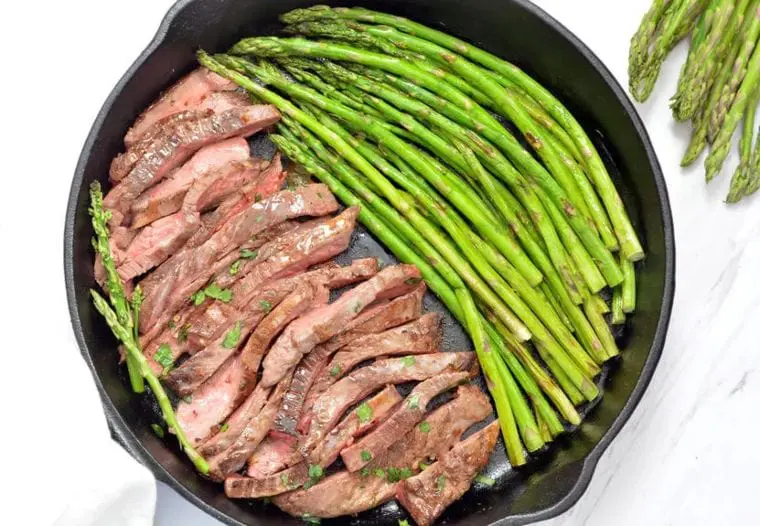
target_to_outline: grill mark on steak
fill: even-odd
[[[387,386],[382,391],[370,399],[366,403],[370,411],[369,420],[362,421],[356,411],[352,411],[335,427],[327,435],[311,452],[308,458],[310,464],[317,464],[323,467],[329,466],[338,458],[340,451],[354,442],[354,438],[363,434],[372,429],[395,409],[401,403],[402,398],[394,386]]]
[[[379,360],[373,364],[355,371],[331,386],[316,402],[313,408],[309,432],[302,446],[302,451],[309,452],[331,429],[347,408],[387,384],[395,384],[411,381],[420,381],[445,372],[461,371],[469,369],[475,360],[472,352],[442,352],[415,357],[415,363],[410,365],[402,358]]]
[[[233,162],[242,162],[250,159],[250,150],[246,139],[237,137],[204,147],[199,150],[180,168],[169,177],[147,190],[137,198],[130,208],[131,216],[131,228],[136,229],[180,210],[185,195],[195,181],[210,176],[219,170]]]
[[[486,466],[499,435],[499,421],[494,421],[486,427],[457,444],[439,460],[421,473],[402,482],[396,487],[396,498],[419,526],[430,526],[450,504],[462,497],[470,487],[475,476]]]
[[[250,419],[241,433],[232,445],[220,454],[214,456],[208,460],[209,468],[209,475],[213,480],[221,481],[227,476],[241,469],[246,461],[268,433],[273,423],[274,418],[280,405],[290,379],[291,372],[277,385],[262,411],[254,418]]]
[[[266,386],[272,385],[280,380],[284,373],[297,365],[301,358],[319,344],[342,332],[342,328],[358,316],[361,311],[388,291],[395,290],[401,291],[404,285],[413,281],[415,285],[421,280],[418,268],[411,265],[396,265],[382,270],[374,277],[345,293],[335,302],[319,309],[315,309],[290,325],[275,343],[263,362],[264,368],[261,381]]]
[[[199,67],[175,83],[145,110],[141,114],[136,120],[132,127],[128,130],[124,138],[125,146],[129,147],[139,140],[152,125],[178,112],[194,109],[206,98],[214,92],[223,91],[234,91],[237,87],[235,83],[203,67]]]
[[[341,471],[329,476],[307,490],[301,489],[273,497],[273,502],[282,510],[296,517],[308,514],[315,517],[326,518],[355,514],[378,506],[393,498],[398,484],[389,482],[386,477],[378,477],[371,474],[375,468],[410,468],[416,473],[419,469],[419,463],[428,459],[440,457],[459,441],[464,432],[474,424],[488,417],[492,412],[488,397],[476,387],[468,385],[458,387],[456,398],[432,412],[424,421],[428,427],[428,432],[423,432],[417,426],[379,458],[371,463],[369,476],[364,476],[359,472]]]
[[[348,325],[346,332],[337,335],[320,345],[303,360],[302,364],[308,368],[304,373],[303,390],[307,392],[303,400],[298,419],[297,430],[302,433],[306,433],[310,424],[309,415],[314,404],[321,394],[333,383],[329,374],[329,369],[324,369],[333,353],[349,343],[365,335],[380,332],[411,321],[419,317],[422,310],[422,301],[426,288],[424,281],[411,292],[387,302],[376,302]],[[289,421],[283,420],[286,429]],[[296,370],[296,379],[299,374]]]
[[[201,287],[219,270],[226,267],[239,256],[236,251],[247,239],[272,226],[300,216],[320,216],[329,214],[337,209],[337,202],[324,185],[307,185],[295,191],[282,191],[261,202],[255,203],[226,223],[204,243],[196,249],[176,255],[165,262],[159,278],[155,278],[155,272],[142,281],[145,298],[141,312],[140,327],[143,332],[149,331],[162,315],[171,317]]]
[[[271,106],[260,105],[235,108],[218,114],[208,111],[198,119],[182,121],[168,132],[155,139],[148,150],[132,169],[104,198],[104,207],[113,212],[110,224],[116,226],[123,224],[125,217],[136,198],[144,191],[161,180],[175,168],[179,166],[203,146],[235,136],[246,137],[276,122],[280,116],[276,109]]]
[[[309,480],[307,463],[302,462],[281,472],[270,475],[262,479],[258,479],[235,474],[227,477],[224,482],[224,490],[227,497],[233,499],[246,499],[268,497],[291,491],[303,485]]]
[[[352,472],[360,469],[367,465],[372,459],[379,456],[422,420],[427,410],[427,406],[434,397],[469,379],[472,375],[467,372],[458,372],[438,375],[420,383],[414,388],[396,412],[383,422],[373,431],[354,444],[341,451],[341,456],[348,470]]]

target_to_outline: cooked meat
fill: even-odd
[[[230,196],[234,194],[247,185],[258,181],[263,172],[268,166],[268,162],[260,159],[252,159],[245,161],[232,163],[216,171],[208,178],[197,180],[189,190],[183,203],[186,207],[189,202],[191,207],[201,212],[209,210],[217,206]],[[266,196],[260,196],[260,200]]]
[[[326,388],[349,372],[357,365],[366,360],[386,356],[426,354],[437,352],[440,347],[442,339],[442,316],[438,313],[431,312],[424,315],[416,320],[401,326],[380,333],[366,335],[358,338],[341,349],[333,358],[320,377]]]
[[[469,427],[489,416],[492,411],[487,395],[474,386],[466,385],[458,388],[456,398],[431,413],[424,421],[426,425],[424,432],[417,426],[379,458],[369,465],[366,473],[341,471],[328,477],[306,490],[300,489],[274,497],[273,501],[280,509],[294,516],[310,515],[316,517],[327,518],[354,514],[367,510],[391,500],[394,496],[398,482],[389,481],[387,476],[375,476],[375,469],[408,468],[414,472],[418,471],[420,462],[442,456],[457,442]]]
[[[234,383],[222,383],[220,376],[216,375],[195,394],[189,403],[181,402],[178,408],[178,419],[182,413],[180,423],[186,431],[191,428],[195,437],[203,437],[215,432],[216,427],[224,420],[218,416],[228,412],[237,390]],[[270,388],[257,387],[231,415],[220,429],[198,448],[198,452],[207,459],[226,450],[240,435],[248,423],[260,413],[266,402],[271,392]],[[238,373],[238,379],[242,378],[242,366],[238,357],[234,357],[232,361]],[[215,390],[227,396],[203,397],[204,393],[212,394]]]
[[[172,115],[182,111],[194,109],[201,104],[203,100],[216,91],[232,91],[237,88],[236,84],[216,74],[205,68],[201,67],[182,78],[165,92],[138,117],[133,125],[127,133],[124,140],[126,146],[129,147],[141,138],[152,125]]]
[[[462,497],[470,487],[475,476],[486,466],[499,435],[499,423],[495,421],[486,427],[455,445],[450,451],[420,474],[403,481],[396,487],[396,497],[402,505],[410,514],[419,526],[430,526],[450,504]]]
[[[302,462],[281,472],[259,479],[237,475],[231,475],[224,480],[224,488],[226,496],[233,499],[246,499],[268,497],[291,491],[303,485],[309,480],[309,469],[306,463]]]
[[[248,422],[243,430],[232,445],[221,453],[212,457],[208,460],[209,466],[209,475],[214,479],[220,481],[243,467],[246,461],[255,450],[270,430],[290,379],[291,372],[277,385],[262,411]]]
[[[278,305],[273,310],[270,305],[260,304],[267,312],[271,311],[259,324],[251,335],[243,349],[241,355],[244,369],[248,378],[255,381],[262,358],[266,353],[275,337],[293,320],[313,306],[317,289],[312,282],[306,280],[301,283]]]
[[[361,404],[358,408],[347,415],[309,454],[309,463],[326,467],[332,464],[338,457],[341,450],[353,443],[355,437],[360,436],[370,430],[385,419],[400,403],[402,399],[395,387],[388,386],[372,398]]]
[[[267,387],[279,381],[286,371],[296,366],[302,357],[320,343],[326,341],[338,333],[365,308],[382,295],[392,291],[401,292],[405,284],[409,287],[418,283],[420,279],[419,269],[411,265],[396,265],[384,269],[371,279],[344,293],[337,301],[320,309],[315,309],[290,325],[275,343],[264,360],[264,368],[261,381]]]
[[[313,408],[310,428],[302,449],[309,452],[330,431],[337,421],[350,406],[387,384],[395,384],[411,381],[420,381],[447,372],[468,370],[474,362],[474,354],[470,352],[441,352],[432,354],[416,356],[414,365],[402,358],[380,360],[371,365],[355,371],[331,386],[316,402]]]
[[[245,139],[236,137],[218,143],[212,144],[201,149],[171,176],[145,192],[133,203],[130,209],[132,214],[131,227],[136,229],[180,210],[185,195],[195,181],[211,175],[231,163],[247,161],[250,157],[250,149]]]
[[[177,418],[192,444],[199,444],[213,433],[216,426],[222,422],[235,408],[235,403],[238,390],[238,386],[243,379],[243,370],[238,355],[228,359],[224,364],[215,374],[189,397],[180,401],[177,407]],[[244,415],[255,414],[260,410],[266,400],[269,389],[257,390],[255,395],[249,396],[236,412],[240,412]],[[228,428],[223,435],[232,436],[234,441],[234,434],[242,432],[242,425],[235,429],[235,421],[242,417],[235,419],[233,415],[228,423]],[[211,448],[220,443],[221,439],[204,448],[202,455],[208,455]]]
[[[414,388],[397,411],[370,433],[351,446],[341,451],[341,457],[349,471],[356,471],[364,467],[374,458],[378,457],[423,419],[430,401],[436,396],[467,380],[472,375],[467,372],[457,372],[438,375],[420,383]]]
[[[125,217],[134,201],[143,191],[157,183],[202,147],[235,136],[246,137],[276,122],[280,116],[274,106],[260,105],[235,108],[218,114],[209,112],[198,119],[183,121],[170,130],[156,138],[143,156],[132,169],[104,198],[104,206],[113,213],[110,225],[117,226],[123,224]]]
[[[329,369],[324,369],[333,353],[350,342],[365,335],[380,332],[413,320],[420,316],[422,308],[422,300],[426,288],[423,282],[411,292],[391,301],[377,302],[364,311],[347,326],[346,331],[321,344],[304,358],[294,376],[294,384],[298,378],[302,378],[299,386],[302,392],[306,392],[306,396],[299,394],[302,405],[299,410],[297,430],[304,434],[308,429],[311,409],[318,398],[333,382],[330,374],[322,375]],[[291,429],[292,425],[286,417],[295,418],[295,415],[280,415],[277,420],[284,430]],[[303,371],[299,377],[299,372],[303,367]],[[296,405],[291,401],[292,407]]]
[[[248,467],[246,472],[249,477],[261,479],[295,465],[303,461],[303,457],[298,450],[298,442],[296,438],[288,434],[275,431],[271,431],[268,435],[251,456],[248,461]]]
[[[160,272],[154,272],[142,282],[145,299],[141,312],[140,325],[142,332],[147,332],[162,316],[172,316],[182,305],[187,303],[191,295],[202,287],[217,270],[230,264],[227,254],[232,256],[231,261],[237,259],[237,250],[246,240],[264,230],[287,220],[302,216],[320,216],[329,214],[337,209],[337,202],[324,185],[307,185],[295,191],[283,191],[252,205],[228,221],[204,243],[196,249],[175,255],[163,264]]]

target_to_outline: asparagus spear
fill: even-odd
[[[705,161],[706,177],[709,182],[720,170],[724,161],[730,151],[730,142],[748,104],[749,100],[754,94],[760,80],[760,46],[756,46],[747,65],[747,73],[743,80],[730,109],[727,114],[720,130],[713,143],[711,152]],[[760,6],[757,15],[760,20]]]
[[[628,74],[631,81],[639,78],[644,67],[648,61],[652,44],[657,27],[664,15],[667,7],[675,0],[654,0],[649,10],[645,15],[637,31],[632,38],[629,51],[629,55]],[[630,88],[632,92],[634,87],[631,84]]]
[[[738,90],[742,85],[746,75],[752,72],[753,63],[756,69],[758,64],[750,62],[757,45],[760,34],[760,1],[756,0],[749,9],[742,29],[739,33],[739,43],[738,50],[732,64],[732,68],[726,83],[722,88],[720,96],[709,118],[708,136],[711,142],[717,142],[729,112],[732,108],[738,95]],[[713,171],[708,173],[708,181],[717,174],[713,166]]]
[[[575,142],[579,150],[585,157],[590,176],[601,196],[612,221],[625,229],[622,244],[623,253],[630,259],[636,260],[643,257],[643,252],[635,232],[629,222],[610,177],[597,151],[581,126],[568,110],[546,89],[511,63],[449,35],[405,18],[360,8],[331,8],[323,6],[316,6],[309,9],[297,9],[281,16],[282,20],[289,24],[326,18],[339,19],[343,18],[388,25],[442,46],[502,75],[522,88],[559,122]]]
[[[625,313],[623,310],[623,303],[622,286],[618,286],[613,289],[613,296],[612,301],[610,322],[614,325],[620,325],[625,323]]]
[[[103,197],[99,183],[95,182],[90,186],[90,213],[95,234],[93,245],[105,268],[107,279],[105,288],[111,304],[95,290],[90,291],[96,309],[105,319],[115,336],[122,342],[128,357],[132,360],[135,373],[147,382],[157,400],[166,424],[174,430],[181,448],[199,471],[205,475],[208,471],[208,464],[194,449],[178,422],[170,401],[159,380],[153,371],[139,346],[139,342],[135,330],[142,294],[136,289],[131,305],[127,300],[123,284],[116,271],[110,250],[108,224],[110,213],[103,208]],[[133,388],[138,384],[143,385],[142,381],[138,382],[133,381]]]
[[[758,99],[760,96],[760,88],[756,90],[745,111],[742,137],[739,144],[740,162],[732,178],[728,195],[726,201],[729,203],[737,203],[743,196],[747,187],[750,176],[750,167],[752,154],[753,134],[755,130],[755,116],[757,108]]]
[[[477,315],[473,316],[470,307],[466,311],[472,320],[467,324],[461,301],[467,302],[466,294],[458,295],[444,280],[429,263],[430,258],[421,256],[368,206],[339,181],[322,165],[314,158],[308,155],[297,144],[278,135],[271,135],[271,139],[287,156],[300,164],[321,181],[347,206],[360,206],[359,220],[403,262],[416,265],[428,285],[432,290],[467,329],[475,344],[475,348],[497,411],[498,417],[511,463],[515,466],[523,465],[526,461],[513,413],[504,387],[494,365],[495,358],[482,333],[482,324]]]
[[[622,308],[625,313],[630,313],[634,312],[636,305],[636,282],[635,269],[633,263],[621,261],[621,267],[623,271],[624,277],[622,285],[621,283],[623,304]]]
[[[758,135],[752,155],[749,167],[749,174],[747,184],[744,192],[746,196],[748,196],[756,192],[760,187],[760,128],[757,134]]]

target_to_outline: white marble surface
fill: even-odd
[[[687,141],[688,129],[672,122],[666,101],[673,91],[685,49],[683,45],[670,56],[651,101],[640,108],[666,175],[675,224],[677,248],[677,291],[666,348],[651,385],[636,412],[602,458],[588,490],[573,509],[543,525],[696,525],[720,523],[734,525],[760,524],[755,473],[760,469],[760,454],[755,443],[760,433],[756,409],[760,400],[760,356],[757,333],[760,316],[760,197],[730,208],[723,204],[728,182],[727,173],[707,187],[703,182],[701,165],[682,171],[677,165]],[[6,55],[5,71],[14,73],[12,82],[4,74],[3,93],[30,80],[35,86],[28,100],[47,100],[47,106],[66,128],[53,151],[61,155],[46,160],[53,171],[41,198],[51,203],[50,221],[38,231],[55,251],[55,273],[60,273],[58,252],[65,197],[78,152],[93,118],[113,84],[149,41],[172,0],[135,0],[128,2],[73,0],[63,3],[19,4],[0,6],[0,36]],[[628,41],[650,0],[539,0],[535,1],[585,41],[625,85]],[[206,525],[218,524],[161,484],[155,523]],[[35,75],[45,71],[55,82],[44,86],[29,68],[28,57],[45,58],[48,62],[35,62]],[[0,235],[15,234],[15,217],[1,216]],[[64,63],[59,51],[99,61],[93,64],[82,60]],[[27,102],[18,94],[8,93],[3,102],[16,106]],[[7,120],[0,131],[3,145],[14,129]],[[68,321],[62,313],[51,324],[64,332]],[[18,195],[2,191],[3,206],[17,201]],[[3,260],[3,276],[14,270],[13,264]],[[32,174],[6,173],[4,177],[26,177]],[[39,130],[27,125],[25,138]],[[46,40],[31,40],[40,33]],[[2,313],[11,312],[6,302]]]

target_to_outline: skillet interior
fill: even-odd
[[[450,524],[520,524],[550,517],[570,507],[585,490],[599,457],[638,403],[659,359],[670,314],[674,287],[674,251],[672,221],[662,174],[644,128],[624,92],[600,62],[564,28],[533,5],[521,0],[471,0],[465,4],[456,0],[383,0],[375,1],[332,2],[332,5],[359,5],[404,15],[470,40],[520,65],[562,100],[590,132],[609,167],[647,251],[647,260],[639,265],[638,310],[619,336],[624,358],[610,378],[603,377],[604,403],[590,409],[585,424],[539,461],[518,472],[510,470],[500,445],[488,473],[498,480],[493,488],[478,488],[448,510],[443,518]],[[166,87],[195,65],[193,53],[199,46],[211,51],[224,50],[242,36],[277,32],[277,14],[313,3],[307,0],[182,0],[171,9],[153,42],[119,82],[101,110],[83,149],[71,189],[64,242],[66,281],[72,322],[82,353],[94,373],[113,432],[129,451],[196,505],[230,524],[281,524],[289,519],[272,506],[226,500],[220,486],[200,479],[177,449],[157,439],[149,429],[157,414],[149,400],[133,397],[123,371],[117,365],[115,341],[89,301],[87,291],[93,284],[89,218],[87,214],[87,187],[93,179],[106,183],[109,160],[120,151],[123,134],[135,116]],[[387,261],[393,260],[368,234],[358,231],[347,256],[379,255]],[[342,522],[396,524],[399,512],[394,504]],[[448,316],[446,349],[459,349],[468,344],[457,324]],[[434,297],[426,298],[428,310],[444,310]]]

